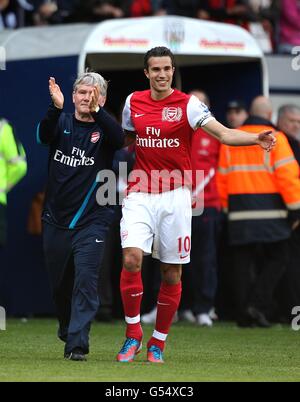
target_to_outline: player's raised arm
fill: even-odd
[[[276,143],[276,139],[272,131],[263,131],[257,134],[250,134],[243,131],[234,129],[230,129],[226,127],[216,120],[211,120],[203,126],[204,130],[218,139],[221,143],[232,146],[260,145],[264,150],[271,151]]]
[[[38,143],[46,144],[50,144],[55,138],[57,134],[57,130],[56,130],[59,118],[62,112],[63,107],[64,103],[64,96],[60,89],[59,85],[56,82],[54,77],[49,77],[49,92],[52,102],[48,109],[46,116],[42,119],[37,128],[37,139]]]

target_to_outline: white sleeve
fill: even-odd
[[[132,122],[131,115],[131,106],[130,104],[131,98],[133,94],[131,94],[127,97],[122,114],[122,128],[128,131],[135,131],[135,129]]]
[[[195,130],[200,127],[204,126],[206,124],[210,121],[215,119],[206,105],[200,101],[198,99],[196,96],[192,95],[189,100],[188,104],[187,105],[187,116],[189,123],[190,126]]]

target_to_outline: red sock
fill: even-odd
[[[180,301],[182,288],[180,281],[177,285],[169,285],[165,283],[162,283],[158,296],[156,325],[152,336],[147,345],[148,349],[152,345],[157,345],[162,351],[164,348],[166,339],[174,316],[178,308]]]
[[[123,268],[121,274],[120,286],[121,294],[125,316],[125,320],[127,324],[126,337],[134,338],[141,341],[143,334],[140,322],[140,309],[143,292],[143,285],[142,281],[141,272],[130,272]]]

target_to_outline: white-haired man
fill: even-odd
[[[37,134],[38,142],[49,145],[49,173],[43,217],[43,226],[44,251],[59,322],[59,338],[65,342],[65,358],[80,361],[86,360],[85,356],[89,351],[89,330],[99,306],[97,286],[99,269],[103,254],[107,229],[112,219],[113,211],[110,207],[97,205],[96,195],[99,185],[96,179],[98,172],[104,169],[111,169],[114,152],[123,146],[123,131],[116,121],[102,108],[106,100],[107,83],[102,76],[96,73],[85,73],[74,82],[73,101],[76,113],[63,113],[64,97],[53,76],[49,80],[49,89],[52,101],[46,116],[39,124]]]

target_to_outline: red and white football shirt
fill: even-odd
[[[150,90],[135,92],[127,97],[123,113],[122,125],[125,130],[136,132],[136,160],[134,168],[129,179],[129,190],[155,193],[165,191],[161,171],[172,172],[171,189],[184,185],[191,185],[191,178],[187,175],[184,179],[184,172],[192,172],[191,157],[191,149],[192,135],[195,130],[214,119],[206,105],[198,100],[195,96],[186,94],[175,89],[169,96],[161,100],[152,100]],[[143,172],[145,176],[141,177]]]

